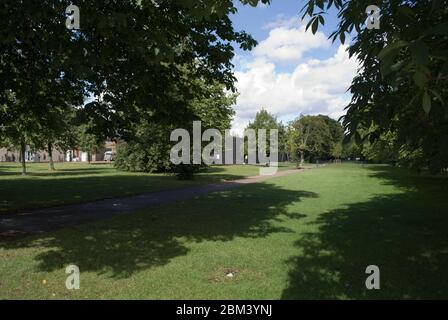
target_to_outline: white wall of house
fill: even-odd
[[[19,153],[16,151],[12,151],[5,148],[0,148],[0,161],[18,161],[19,157]]]
[[[88,162],[88,152],[81,152],[78,150],[71,150],[64,153],[60,151],[55,148],[53,151],[53,162],[68,162],[72,161],[77,162]],[[45,150],[31,150],[27,145],[25,155],[25,161],[30,162],[48,162],[49,160],[48,152]],[[117,147],[116,143],[111,141],[106,141],[103,149],[99,149],[97,154],[91,154],[91,161],[104,161],[104,152],[108,150],[115,152]],[[5,148],[0,148],[0,162],[5,161],[13,161],[18,162],[20,158],[19,152],[16,150],[9,150]]]
[[[81,162],[88,162],[88,153],[86,152],[81,152]]]
[[[36,150],[38,151],[31,150],[27,145],[25,153],[25,161],[30,162],[45,162],[49,161],[48,151],[42,150]],[[0,161],[13,161],[18,162],[20,158],[20,154],[17,150],[12,151],[5,148],[0,148]],[[53,150],[53,160],[56,162],[64,162],[64,154],[58,150]]]

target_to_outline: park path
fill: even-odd
[[[32,234],[41,233],[69,226],[100,219],[113,217],[119,215],[132,213],[139,209],[154,207],[154,206],[172,203],[190,199],[215,192],[230,190],[248,184],[262,182],[277,177],[285,176],[303,171],[299,169],[280,171],[273,175],[265,176],[256,176],[230,181],[178,189],[155,192],[128,197],[107,199],[84,203],[24,211],[19,213],[12,214],[0,215],[0,240],[10,239],[14,239]]]

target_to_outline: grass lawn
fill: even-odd
[[[448,179],[440,177],[420,176],[386,166],[370,166],[335,164],[200,198],[120,217],[14,241],[0,243],[0,298],[82,299],[91,298],[209,299],[380,298],[448,298]],[[81,290],[65,289],[65,265],[77,264],[81,271]],[[366,278],[365,269],[371,264],[379,266],[381,273],[381,290],[366,290],[364,283]],[[236,274],[232,279],[225,276],[228,272]]]
[[[120,197],[187,186],[197,184],[228,180],[257,175],[259,171],[259,167],[250,165],[216,166],[210,168],[205,172],[198,174],[194,181],[180,181],[173,175],[120,172],[111,165],[97,164],[93,165],[78,163],[56,163],[57,172],[48,172],[48,164],[42,163],[36,163],[28,164],[28,175],[22,177],[20,163],[0,163],[0,213],[72,203],[83,202],[113,197]],[[285,163],[280,165],[280,170],[292,168],[293,164]]]

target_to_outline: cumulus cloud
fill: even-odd
[[[305,32],[305,25],[303,24],[295,28],[288,25],[295,25],[296,20],[292,22],[286,19],[283,25],[270,30],[268,38],[260,42],[258,46],[254,50],[254,55],[257,57],[265,57],[275,62],[297,62],[301,60],[305,52],[315,49],[322,49],[329,48],[331,45],[324,33],[318,31],[314,36],[311,32]],[[279,24],[274,22],[273,25],[277,25]]]
[[[300,25],[301,21],[299,17],[297,16],[287,17],[286,15],[282,14],[278,14],[274,20],[267,23],[263,26],[263,29],[267,29],[269,30],[282,27],[285,28],[294,28]]]
[[[257,111],[263,107],[283,121],[291,120],[301,114],[325,114],[337,119],[344,114],[343,110],[350,100],[350,96],[346,92],[357,70],[357,62],[353,58],[349,59],[346,46],[342,45],[331,55],[325,59],[304,59],[303,55],[306,51],[318,49],[328,49],[332,44],[322,32],[314,35],[310,32],[306,32],[303,25],[296,28],[271,24],[272,29],[267,39],[261,42],[249,58],[240,59],[239,64],[240,68],[235,74],[237,81],[236,85],[240,94],[237,100],[236,115],[232,128],[235,134],[241,134],[249,121],[253,119]],[[279,72],[277,66],[287,61],[292,65],[289,72]]]

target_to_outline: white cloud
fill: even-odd
[[[263,29],[269,29],[267,30],[284,27],[285,28],[294,28],[300,25],[301,21],[299,17],[297,16],[287,17],[283,14],[278,14],[274,20],[267,23],[263,26]]]
[[[336,119],[343,115],[343,109],[349,101],[350,97],[346,92],[356,72],[357,66],[355,59],[349,59],[346,46],[341,45],[333,56],[327,59],[311,59],[297,63],[291,72],[276,72],[275,58],[271,59],[272,55],[255,54],[250,62],[246,62],[245,68],[235,73],[237,80],[237,88],[240,94],[237,100],[236,111],[236,116],[232,127],[234,132],[240,134],[251,119],[262,106],[282,120],[290,120],[302,114],[326,114]]]
[[[254,50],[254,55],[260,57],[265,57],[275,62],[297,62],[301,60],[305,52],[315,49],[322,49],[329,48],[331,45],[324,33],[318,32],[314,35],[310,32],[305,32],[305,26],[303,23],[300,27],[297,23],[298,28],[291,27],[297,20],[285,19],[282,24],[275,21],[267,26],[278,26],[271,30],[270,30],[268,38],[260,42],[258,46]]]

